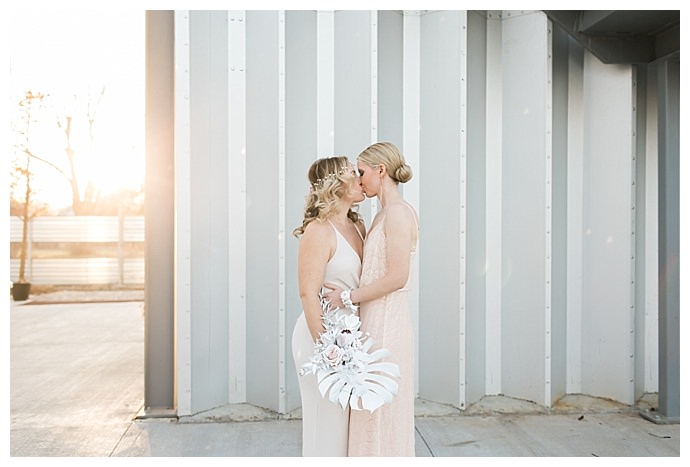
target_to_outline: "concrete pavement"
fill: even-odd
[[[282,415],[246,404],[230,405],[191,417],[142,419],[137,417],[143,405],[144,381],[143,319],[141,302],[56,303],[48,304],[10,303],[10,457],[300,457],[301,423],[299,413]],[[501,397],[486,398],[463,412],[453,407],[419,400],[416,407],[417,457],[564,457],[680,457],[680,424],[654,424],[639,415],[639,407],[633,408],[594,398],[569,396],[550,412],[527,402]],[[652,398],[641,407],[653,407],[656,401]]]

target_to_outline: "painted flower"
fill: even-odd
[[[337,345],[341,347],[347,347],[352,346],[355,341],[355,335],[348,329],[344,329],[337,335],[336,340]]]
[[[341,318],[342,325],[342,329],[350,331],[352,333],[358,331],[361,325],[361,321],[355,313],[346,315]]]
[[[325,348],[322,354],[325,361],[328,365],[332,367],[336,367],[341,364],[344,354],[343,350],[338,345],[332,344]]]
[[[349,405],[354,410],[368,410],[372,412],[384,404],[390,402],[397,393],[398,385],[394,378],[399,377],[399,369],[396,364],[380,360],[391,355],[385,348],[369,352],[374,342],[369,335],[364,335],[360,330],[361,323],[355,307],[349,314],[343,314],[341,310],[332,308],[329,302],[322,297],[323,319],[324,330],[315,344],[313,357],[300,370],[300,375],[315,374],[321,395],[338,404],[344,409]]]

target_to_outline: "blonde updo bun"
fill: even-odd
[[[404,158],[397,147],[391,143],[387,142],[380,142],[371,145],[358,156],[358,160],[373,167],[376,167],[382,164],[386,167],[386,171],[389,177],[397,183],[405,183],[411,180],[413,175],[412,169],[405,162]]]
[[[392,177],[394,181],[401,183],[405,183],[411,180],[413,176],[412,170],[410,166],[406,164],[397,168],[394,173]]]

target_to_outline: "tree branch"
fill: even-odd
[[[29,151],[25,150],[26,154],[30,157],[38,161],[42,162],[46,164],[54,169],[67,179],[67,180],[71,182],[71,180],[69,176],[60,168],[51,162],[36,155]]]

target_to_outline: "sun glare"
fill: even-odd
[[[90,179],[100,193],[107,194],[125,188],[138,189],[144,185],[144,25],[145,11],[49,10],[19,10],[10,12],[10,82],[11,102],[18,103],[26,91],[40,92],[48,96],[35,124],[30,143],[32,151],[49,163],[32,162],[32,169],[35,173],[36,198],[57,211],[71,205],[71,187],[64,174],[70,174],[66,148],[74,151],[76,172],[83,190]],[[65,130],[68,116],[71,120],[70,140],[68,145]],[[94,123],[89,125],[89,115]]]

